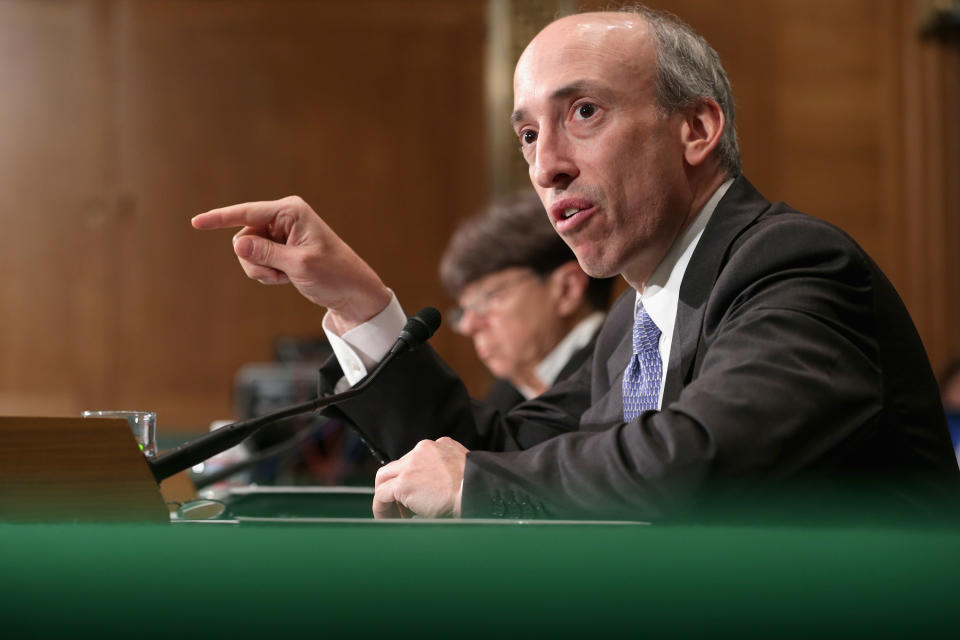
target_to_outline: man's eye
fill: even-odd
[[[537,138],[537,133],[532,130],[526,130],[521,133],[520,137],[523,144],[532,144]]]
[[[591,117],[595,114],[597,109],[596,105],[589,103],[585,103],[578,106],[576,112],[577,116],[582,119],[586,119]]]

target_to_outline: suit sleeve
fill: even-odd
[[[537,398],[520,404],[518,410],[502,413],[491,405],[470,398],[463,384],[429,345],[420,345],[399,355],[380,375],[366,391],[353,399],[339,403],[327,412],[352,423],[364,438],[392,459],[400,458],[421,440],[450,436],[470,449],[499,451],[520,449],[577,429],[580,416],[589,405],[589,361],[583,365],[581,375],[576,375]],[[336,360],[331,358],[321,370],[320,394],[330,394],[342,374]]]

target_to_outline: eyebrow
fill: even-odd
[[[549,99],[552,101],[569,97],[572,95],[588,92],[594,86],[587,81],[574,81],[553,91]],[[526,112],[522,109],[517,109],[511,115],[510,120],[512,125],[516,125],[520,121],[526,119]]]

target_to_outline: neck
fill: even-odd
[[[647,260],[638,272],[633,270],[625,270],[620,274],[635,291],[643,292],[648,280],[670,250],[717,189],[728,179],[722,171],[716,170],[705,176],[689,175],[688,185],[689,189],[684,211],[682,222],[677,226],[669,243],[662,247],[655,259]]]
[[[557,341],[557,342],[571,332],[577,325],[591,314],[595,310],[589,305],[584,303],[571,314],[563,319],[561,326],[562,328],[562,333]]]
[[[590,305],[584,302],[572,313],[560,319],[551,347],[540,354],[540,359],[530,367],[516,373],[508,378],[515,387],[530,389],[536,396],[544,392],[549,387],[536,373],[537,368],[557,346],[564,339],[576,328],[578,324],[590,315],[594,310]]]
[[[696,195],[691,204],[690,211],[682,229],[685,229],[696,216],[721,185],[729,179],[725,172],[717,170],[708,177],[701,181],[700,185],[695,191]]]
[[[516,387],[530,390],[534,395],[538,395],[546,391],[547,385],[537,376],[533,370],[530,370],[513,376],[508,380]]]

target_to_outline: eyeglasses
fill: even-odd
[[[528,272],[508,280],[488,289],[480,291],[468,301],[462,302],[460,306],[454,307],[447,311],[447,317],[452,328],[458,332],[462,320],[467,312],[479,317],[485,317],[503,301],[505,293],[528,280],[540,278],[536,273]]]

